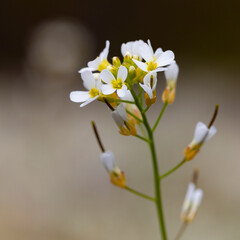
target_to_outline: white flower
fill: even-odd
[[[127,136],[131,135],[135,136],[137,132],[135,126],[135,121],[133,122],[131,118],[129,119],[127,115],[126,108],[125,110],[125,105],[128,105],[126,104],[120,103],[117,107],[112,113],[112,115],[113,119],[119,128],[119,129],[120,134]]]
[[[140,52],[139,53],[140,47],[141,45],[145,43],[141,40],[136,40],[138,41],[130,41],[126,43],[123,43],[121,46],[121,52],[124,58],[127,54],[130,55],[131,57],[138,58],[140,61],[142,58]]]
[[[143,62],[133,59],[133,60],[137,66],[141,69],[146,72],[149,72],[153,70],[158,69],[158,71],[164,71],[165,69],[166,68],[161,68],[170,64],[174,61],[174,54],[172,51],[168,50],[164,52],[163,52],[161,48],[158,48],[154,53],[151,45],[150,40],[148,40],[148,44],[145,43],[140,45],[139,50],[140,53],[142,57],[146,62],[143,63]]]
[[[102,162],[106,170],[110,173],[113,171],[116,166],[115,161],[114,155],[113,152],[112,152],[108,150],[108,151],[101,153],[100,158],[100,159]]]
[[[143,89],[149,96],[150,99],[154,98],[153,97],[153,92],[156,88],[157,80],[157,76],[156,71],[152,71],[147,74],[146,75],[143,80],[143,82],[144,84],[139,83],[139,84]]]
[[[87,70],[92,71],[97,71],[95,70],[102,71],[104,69],[105,69],[110,65],[107,59],[109,51],[110,42],[108,41],[106,41],[106,45],[104,49],[100,54],[95,60],[91,61],[88,62],[88,67],[84,68],[83,67],[80,71],[79,69],[79,73],[81,73]]]
[[[118,166],[115,164],[115,160],[113,152],[109,151],[107,151],[102,153],[101,152],[100,158],[105,168],[109,174],[110,175],[110,179],[113,184],[122,188],[125,188],[126,186],[126,178],[124,172],[120,170]]]
[[[203,123],[202,122],[198,122],[195,128],[194,138],[193,140],[196,145],[201,144],[206,141],[208,141],[211,137],[212,139],[212,137],[217,131],[217,129],[213,126],[210,127],[210,129]]]
[[[108,95],[114,93],[116,90],[119,97],[123,97],[125,94],[127,90],[127,86],[124,83],[127,77],[128,73],[127,68],[123,66],[120,66],[120,67],[117,74],[117,80],[114,76],[108,69],[103,70],[100,74],[100,78],[103,79],[101,80],[107,84],[102,85],[102,92],[104,95]]]
[[[213,126],[212,125],[209,129],[204,123],[201,122],[198,122],[195,128],[195,131],[194,136],[192,141],[186,148],[184,152],[186,161],[190,161],[199,151],[203,143],[209,140],[217,131],[217,129]]]
[[[70,97],[71,101],[79,103],[82,102],[84,102],[79,106],[82,107],[90,103],[95,100],[100,96],[101,92],[101,81],[99,75],[98,75],[98,80],[95,79],[96,76],[97,78],[97,75],[93,74],[90,71],[86,70],[81,73],[81,76],[83,80],[83,84],[85,88],[89,90],[90,91],[73,91],[70,93]]]
[[[189,222],[193,220],[196,215],[198,209],[201,203],[203,195],[203,191],[200,189],[196,189],[196,188],[195,184],[191,182],[192,183],[189,183],[188,189],[186,194],[185,199],[183,204],[181,213],[181,217],[184,222]]]

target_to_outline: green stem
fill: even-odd
[[[151,106],[147,106],[143,111],[145,114],[147,112],[150,107]]]
[[[146,116],[142,108],[134,91],[132,90],[131,92],[134,98],[136,104],[140,111],[141,111],[143,119],[143,123],[145,126],[148,134],[149,140],[149,147],[151,152],[153,167],[154,178],[155,194],[156,204],[159,222],[159,226],[162,238],[162,240],[167,240],[167,237],[165,224],[163,210],[162,205],[161,192],[160,187],[159,174],[157,158],[155,148],[153,133],[149,124]]]
[[[160,180],[166,177],[175,171],[183,165],[186,161],[185,157],[180,163],[170,170],[164,174],[159,177],[159,181]]]
[[[131,112],[127,110],[126,111],[126,112],[138,121],[142,123],[143,121]]]
[[[107,100],[110,101],[117,102],[121,102],[131,104],[135,104],[135,102],[131,101],[118,99],[110,98],[108,96]]]
[[[148,144],[149,142],[149,140],[148,139],[141,136],[137,134],[134,136],[136,137],[147,142]]]
[[[144,198],[155,202],[155,198],[153,198],[145,194],[139,192],[127,186],[126,185],[125,189],[132,193]]]
[[[164,104],[160,113],[157,119],[155,124],[154,125],[152,129],[152,132],[154,132],[156,128],[157,127],[159,122],[161,119],[166,108],[168,104],[167,102],[165,103]]]

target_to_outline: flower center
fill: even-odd
[[[93,98],[99,95],[99,90],[95,88],[92,88],[89,92],[90,96]]]
[[[105,60],[102,60],[98,67],[98,69],[100,72],[105,69],[110,65],[108,61],[106,60],[108,59],[103,59]]]
[[[148,65],[147,70],[150,71],[155,70],[157,67],[157,63],[155,61],[151,61],[147,63],[149,64]]]
[[[112,80],[111,83],[113,88],[116,89],[122,89],[123,83],[122,79],[118,79],[116,80]]]

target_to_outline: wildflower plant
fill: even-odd
[[[163,51],[160,47],[154,52],[149,39],[147,43],[141,40],[121,44],[121,51],[123,59],[114,56],[111,63],[108,58],[110,43],[106,40],[106,45],[104,49],[97,58],[89,62],[87,67],[83,68],[79,72],[83,81],[83,84],[87,91],[74,91],[70,93],[70,99],[74,102],[81,103],[80,108],[96,100],[107,106],[111,111],[112,117],[119,129],[119,133],[125,136],[134,136],[147,143],[150,150],[153,168],[154,184],[155,193],[154,198],[129,187],[124,172],[120,169],[115,161],[114,153],[108,150],[105,150],[94,122],[92,124],[94,132],[102,152],[100,158],[108,174],[112,184],[153,202],[156,206],[160,231],[162,240],[168,240],[167,235],[162,202],[161,185],[162,180],[174,172],[187,162],[193,159],[200,150],[203,144],[209,140],[216,132],[216,128],[213,126],[218,110],[218,104],[208,127],[201,122],[197,123],[193,139],[186,148],[183,154],[183,160],[173,168],[161,175],[157,158],[154,137],[154,133],[168,105],[173,103],[175,99],[178,74],[179,68],[175,60],[174,54],[171,50]],[[193,220],[202,199],[203,191],[196,188],[196,177],[189,185],[186,197],[183,206],[181,214],[181,218],[184,224],[177,235],[176,239],[179,239],[187,224]],[[147,117],[147,111],[157,100],[157,84],[159,72],[164,72],[166,80],[166,86],[161,95],[163,106],[153,126],[151,126]]]

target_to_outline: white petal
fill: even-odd
[[[146,72],[148,72],[147,67],[148,67],[146,63],[141,62],[134,59],[132,59],[137,66],[142,70]]]
[[[164,52],[157,58],[157,60],[156,61],[158,65],[158,67],[165,66],[171,64],[173,62],[174,58],[175,57],[173,52],[169,50],[168,50]]]
[[[201,189],[197,189],[197,191],[196,189],[192,197],[192,203],[190,211],[188,214],[188,218],[191,220],[193,219],[197,212],[199,206],[202,200],[203,195],[203,191]]]
[[[83,80],[84,87],[89,90],[90,90],[95,87],[95,82],[96,82],[94,77],[92,73],[93,72],[88,71],[84,71],[81,73],[81,77]]]
[[[104,81],[102,82],[109,83],[109,84],[113,81],[111,80],[115,80],[115,78],[111,72],[109,70],[105,69],[101,71],[103,72],[100,73],[100,78]]]
[[[152,61],[153,59],[153,54],[154,56],[153,50],[150,43],[150,47],[148,44],[145,43],[140,45],[140,49],[139,51],[143,59],[147,62]]]
[[[101,88],[103,94],[105,95],[109,95],[115,92],[117,90],[113,88],[112,87],[110,84],[103,84]]]
[[[185,197],[182,208],[182,213],[185,213],[188,209],[190,205],[192,200],[192,196],[194,195],[195,188],[195,184],[191,182],[192,183],[189,183],[187,191]]]
[[[155,52],[154,54],[156,59],[160,56],[163,52],[162,48],[158,48]]]
[[[106,44],[104,49],[100,54],[100,56],[99,56],[101,60],[107,59],[109,51],[110,43],[107,39]]]
[[[129,47],[131,43],[132,42],[127,42],[129,43],[123,43],[121,46],[121,52],[124,58],[125,56],[128,52],[132,55],[132,53],[128,50],[130,50]]]
[[[81,73],[85,71],[93,71],[97,69],[90,67],[86,67],[81,69],[77,72],[80,73]]]
[[[98,96],[91,98],[87,100],[83,103],[79,106],[82,107],[83,107],[92,102],[98,98]]]
[[[92,97],[90,96],[88,91],[72,91],[70,94],[70,99],[71,101],[79,103],[80,102],[84,102],[90,98]]]
[[[120,66],[120,67],[117,74],[117,79],[122,79],[123,83],[126,79],[128,74],[127,68],[123,66]]]
[[[134,101],[134,99],[130,91],[131,90],[127,90],[124,96],[124,97],[121,98],[121,100],[132,101]]]
[[[208,130],[207,126],[203,123],[202,122],[198,122],[195,128],[194,139],[195,143],[198,144],[202,142],[207,135],[208,134]]]
[[[117,95],[121,98],[125,96],[127,90],[123,88],[122,89],[117,89]],[[125,84],[123,87],[125,86],[126,88]]]
[[[154,98],[153,97],[152,89],[146,85],[139,83],[139,84],[149,96],[150,99]]]
[[[97,70],[99,65],[100,65],[101,61],[100,57],[97,57],[95,60],[91,61],[88,62],[88,67],[92,69]]]
[[[101,153],[100,158],[100,159],[102,162],[105,168],[108,172],[110,172],[114,169],[115,165],[114,155],[113,152],[112,152],[108,150],[108,151]]]
[[[117,106],[116,110],[123,120],[126,121],[127,120],[127,116],[125,108],[125,104],[121,103]]]
[[[208,133],[207,137],[206,137],[205,141],[208,141],[211,137],[212,139],[212,136],[216,134],[217,130],[215,127],[216,126],[211,126]]]
[[[123,127],[124,125],[124,121],[126,121],[127,117],[125,107],[123,104],[119,104],[117,108],[112,112],[112,116],[115,122],[118,126],[119,127]]]
[[[179,70],[179,68],[177,64],[175,63],[174,63],[170,65],[164,73],[167,80],[168,82],[168,80],[172,81],[176,81],[178,76]]]

